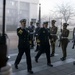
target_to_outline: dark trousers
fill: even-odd
[[[31,44],[31,48],[34,47],[34,35],[32,33],[30,36]]]
[[[32,69],[31,60],[30,52],[30,48],[19,48],[19,52],[16,59],[15,64],[18,65],[19,64],[24,53],[26,54],[26,60],[27,66],[27,70],[31,70]]]
[[[67,50],[68,41],[67,40],[63,40],[61,41],[61,45],[63,56],[65,59],[67,55],[66,48]]]
[[[36,47],[36,51],[40,50],[40,46],[38,44]]]
[[[73,44],[72,49],[74,49],[75,44],[75,40],[73,40]]]
[[[35,57],[37,60],[38,60],[42,53],[46,53],[47,62],[48,63],[46,64],[51,63],[50,56],[50,46],[44,46],[40,47],[40,49]]]

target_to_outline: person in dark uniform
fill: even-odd
[[[40,46],[38,40],[38,33],[40,29],[40,26],[38,21],[36,24],[37,27],[35,29],[35,34],[36,44],[37,44],[35,52],[37,52],[40,48]]]
[[[69,40],[68,39],[69,33],[69,29],[68,31],[67,26],[70,24],[64,23],[63,22],[63,27],[61,35],[60,44],[62,49],[63,57],[59,59],[63,60],[62,61],[66,60],[67,54],[66,50]]]
[[[50,48],[49,39],[51,39],[51,37],[49,33],[48,32],[48,31],[45,26],[46,25],[46,21],[45,23],[44,21],[43,26],[39,31],[38,36],[39,41],[37,42],[40,42],[40,49],[35,57],[35,60],[37,63],[40,56],[42,53],[46,53],[47,61],[47,65],[52,67],[54,65],[51,64],[50,55]]]
[[[26,54],[27,68],[28,73],[33,74],[31,61],[30,50],[30,42],[29,44],[30,40],[30,35],[26,29],[26,19],[22,19],[20,22],[21,24],[21,28],[20,26],[17,30],[17,34],[19,39],[18,44],[18,52],[19,50],[17,57],[15,61],[15,65],[14,63],[16,69],[18,69],[18,64],[19,64],[24,53]]]
[[[75,43],[75,28],[74,26],[73,33],[73,42],[72,40],[73,44],[72,49],[74,49]],[[73,63],[75,66],[75,61]]]
[[[75,43],[75,27],[73,30],[73,44],[72,49],[74,49]]]
[[[45,27],[48,31],[49,35],[50,33],[50,28],[48,28],[48,21],[44,22],[46,23],[45,26]]]
[[[32,21],[31,23],[30,21],[30,27],[29,25],[28,29],[30,33],[31,44],[31,48],[35,47],[34,46],[34,32],[35,28]]]
[[[52,37],[51,43],[52,51],[51,55],[49,56],[53,57],[55,53],[55,45],[57,38],[57,34],[56,36],[58,28],[55,26],[55,22],[57,21],[53,20],[51,21],[52,27],[50,27],[50,33]]]

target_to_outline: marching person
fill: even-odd
[[[64,23],[63,22],[63,27],[61,35],[60,44],[62,49],[63,57],[59,59],[63,60],[62,61],[66,60],[67,54],[67,52],[66,51],[69,40],[68,38],[69,34],[69,29],[68,31],[67,26],[70,24]]]
[[[40,29],[40,26],[38,21],[36,24],[37,27],[35,29],[35,39],[37,44],[35,52],[37,52],[40,48],[38,41],[38,33]]]
[[[40,35],[38,37],[39,41],[37,42],[40,42],[40,49],[35,57],[35,60],[37,63],[40,56],[42,53],[46,53],[47,63],[47,65],[53,67],[52,63],[51,65],[50,52],[50,48],[49,39],[51,39],[50,33],[49,35],[47,28],[46,29],[46,24],[48,23],[44,22],[43,25],[43,26],[39,31],[38,35]]]
[[[48,22],[47,20],[45,27],[48,31],[49,35],[50,33],[50,28],[48,28]]]
[[[35,28],[32,21],[31,23],[30,21],[30,27],[29,25],[28,29],[30,33],[31,45],[31,49],[33,49],[34,45],[34,32]]]
[[[73,44],[72,49],[74,49],[75,43],[75,27],[73,30]],[[75,66],[75,61],[73,63]]]
[[[73,30],[73,45],[72,49],[74,49],[75,43],[75,27]]]
[[[20,21],[21,25],[22,26],[17,29],[17,34],[19,39],[18,44],[18,52],[19,50],[17,57],[15,61],[15,65],[14,63],[16,69],[18,69],[18,66],[24,53],[26,54],[26,58],[27,68],[28,73],[33,74],[31,61],[30,50],[30,42],[29,44],[30,40],[30,36],[27,30],[26,29],[26,19],[23,19]]]
[[[53,57],[55,53],[55,45],[57,38],[57,34],[56,36],[57,32],[58,29],[55,25],[56,20],[53,20],[51,21],[52,27],[50,27],[50,33],[52,37],[51,44],[52,52],[50,56]]]

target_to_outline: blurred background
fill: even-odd
[[[11,47],[14,48],[16,47],[17,49],[17,43],[18,39],[16,33],[17,26],[18,28],[20,25],[19,21],[21,20],[19,19],[26,18],[27,22],[27,27],[29,26],[31,21],[35,22],[34,23],[34,27],[35,25],[35,24],[38,20],[39,22],[39,16],[40,18],[40,22],[41,24],[40,24],[42,27],[42,24],[44,21],[48,21],[49,23],[48,27],[49,26],[50,28],[51,24],[51,20],[54,19],[57,21],[56,24],[56,25],[58,28],[58,34],[59,36],[59,32],[62,27],[62,25],[65,21],[66,22],[69,24],[68,28],[70,31],[69,39],[72,39],[72,33],[73,29],[75,26],[75,1],[73,0],[6,0],[6,11],[5,26],[6,26],[5,29],[6,33],[7,33],[10,40],[10,49]],[[2,33],[2,24],[3,8],[3,0],[0,0],[0,33]]]

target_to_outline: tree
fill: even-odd
[[[72,18],[74,15],[74,10],[70,4],[61,4],[59,7],[57,4],[57,10],[56,11],[58,12],[58,16],[59,16],[67,23],[71,18],[72,20]]]

